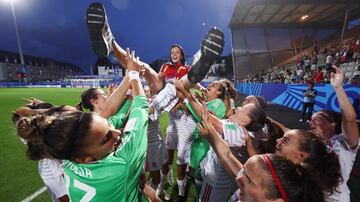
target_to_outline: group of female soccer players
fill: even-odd
[[[214,81],[205,88],[198,83],[205,76],[213,59],[221,54],[224,42],[222,31],[214,28],[208,32],[201,44],[201,56],[192,67],[185,65],[185,55],[181,45],[173,45],[170,50],[170,62],[163,65],[158,74],[150,66],[140,61],[133,51],[122,49],[112,36],[103,5],[99,3],[94,3],[89,6],[86,19],[94,50],[100,56],[106,56],[112,52],[126,69],[126,75],[120,85],[107,94],[99,88],[91,88],[81,93],[81,102],[75,107],[65,105],[55,106],[35,99],[30,108],[22,107],[16,110],[17,114],[13,116],[18,136],[27,144],[27,156],[32,160],[39,160],[39,172],[50,192],[54,201],[141,201],[145,196],[152,201],[169,200],[169,196],[163,187],[167,183],[172,183],[172,165],[176,149],[178,200],[186,200],[187,185],[193,183],[196,188],[196,198],[200,201],[350,201],[349,190],[346,185],[359,144],[359,130],[356,123],[356,114],[343,88],[343,73],[338,67],[331,77],[331,83],[336,93],[342,114],[339,121],[339,115],[330,111],[319,111],[313,115],[310,122],[310,131],[288,129],[281,124],[267,117],[265,113],[266,103],[261,97],[249,96],[237,107],[233,104],[237,92],[228,80]],[[165,110],[170,112],[165,142],[162,138],[158,114]],[[144,77],[148,85],[144,88],[139,77]],[[144,171],[150,171],[150,180],[145,180]],[[91,112],[83,112],[84,107]]]

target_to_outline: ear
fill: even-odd
[[[97,99],[90,99],[90,103],[94,106],[94,105],[98,104]]]
[[[302,164],[304,161],[304,160],[308,158],[309,156],[309,154],[305,152],[300,152],[299,154],[299,158]]]

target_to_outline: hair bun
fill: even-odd
[[[46,128],[52,123],[55,118],[51,116],[38,115],[33,117],[32,118],[24,117],[20,119],[19,120],[16,125],[17,132],[20,137],[26,140],[30,140],[31,139],[40,137],[41,133],[42,130]]]

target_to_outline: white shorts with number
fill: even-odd
[[[160,141],[153,142],[148,144],[147,154],[147,158],[146,158],[149,171],[156,171],[160,170],[161,166],[165,164],[166,163],[168,159],[168,155],[166,147],[164,142],[162,141],[164,140],[158,140]]]

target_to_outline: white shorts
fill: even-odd
[[[177,165],[183,165],[188,163],[190,159],[190,148],[193,141],[193,133],[195,129],[196,125],[194,118],[190,115],[187,115],[185,111],[181,110],[177,110],[174,112],[169,112],[169,124],[167,128],[167,132],[166,141],[167,149],[178,149],[177,158]]]
[[[148,145],[147,152],[147,156],[146,158],[149,171],[156,171],[160,170],[162,165],[166,164],[166,163],[168,159],[168,155],[165,144],[162,140],[158,140],[160,141],[149,143]]]
[[[196,127],[196,123],[194,118],[190,115],[187,115],[185,111],[183,111],[183,113],[180,120],[179,120],[177,124],[178,126],[178,132],[177,151],[178,149],[177,158],[177,164],[180,165],[188,164],[190,160],[190,151],[191,145],[193,142],[193,133]]]
[[[58,199],[63,196],[68,194],[68,193],[65,187],[65,184],[63,175],[60,175],[60,176],[52,178],[50,178],[42,179],[48,190],[49,194],[51,197],[53,201],[59,201]]]
[[[230,197],[234,192],[236,189],[236,187],[232,188],[228,187],[226,188],[222,188],[214,187],[211,185],[205,182],[205,179],[202,184],[201,193],[200,191],[199,201],[204,202],[211,202],[228,201]]]
[[[177,149],[178,139],[178,135],[177,122],[180,121],[182,115],[181,111],[177,110],[174,112],[169,112],[168,117],[169,115],[168,121],[168,125],[166,131],[166,143],[167,149],[172,150],[173,150]]]

